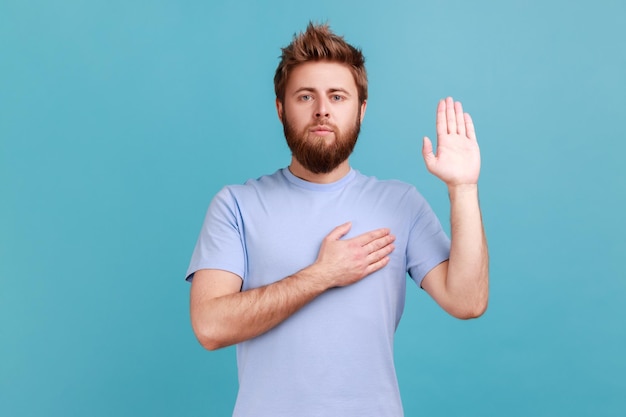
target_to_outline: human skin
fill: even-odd
[[[346,223],[337,227],[325,237],[315,262],[302,270],[269,285],[241,292],[242,278],[232,273],[221,270],[199,270],[194,275],[191,291],[191,316],[192,326],[199,341],[205,348],[212,350],[244,341],[270,330],[328,289],[353,284],[387,265],[395,237],[385,228],[370,231],[351,239],[341,239],[351,229],[351,223]],[[354,125],[356,118],[364,116],[366,103],[359,103],[356,84],[351,72],[345,65],[327,62],[312,62],[296,66],[287,83],[284,103],[276,102],[278,116],[281,121],[288,115],[290,123],[299,131],[308,131],[305,140],[322,140],[329,144],[338,138],[331,126],[343,131]],[[319,183],[329,183],[339,180],[351,170],[347,159],[330,173],[316,174],[308,171],[293,157],[289,168],[293,174],[308,181]]]
[[[324,142],[328,153],[332,152],[331,144],[339,141],[350,142],[346,136],[347,132],[353,131],[356,125],[360,125],[364,117],[367,103],[358,101],[358,94],[352,73],[345,65],[332,62],[320,61],[301,64],[293,69],[286,87],[284,101],[276,100],[276,108],[281,123],[288,125],[302,136],[299,140],[312,143]],[[303,165],[294,152],[289,169],[297,176],[311,182],[333,182],[347,174],[350,169],[347,156],[333,172],[317,175]]]
[[[330,288],[350,285],[387,266],[395,237],[386,228],[370,231],[351,239],[341,239],[351,228],[350,222],[338,226],[324,238],[316,260],[313,264],[289,276],[263,287],[242,291],[242,278],[228,271],[208,269],[197,271],[192,282],[190,306],[192,327],[199,341],[205,348],[212,350],[238,343],[257,336],[273,328]],[[423,154],[428,170],[447,184],[451,203],[451,258],[434,268],[422,280],[422,286],[445,311],[458,318],[466,319],[480,316],[487,308],[488,288],[488,254],[479,206],[477,184],[480,167],[480,156],[471,118],[463,112],[461,104],[449,98],[438,103],[437,126],[438,148],[435,155],[430,139],[424,137]],[[304,63],[295,68],[287,83],[284,102],[276,101],[278,117],[283,123],[286,116],[297,129],[310,132],[304,140],[322,140],[329,143],[337,138],[330,125],[341,130],[353,125],[357,117],[364,118],[367,102],[359,103],[355,81],[348,67],[342,64],[323,61]],[[293,157],[289,169],[296,176],[315,183],[329,183],[339,180],[349,172],[350,166],[347,159],[329,173],[311,173]],[[323,128],[319,128],[321,119],[327,121]]]
[[[422,288],[446,311],[455,317],[463,319],[479,317],[487,309],[489,290],[488,252],[478,197],[478,181],[480,170],[480,153],[471,116],[463,111],[462,104],[449,97],[438,103],[436,119],[437,145],[437,153],[433,153],[432,141],[428,137],[424,137],[422,151],[427,170],[447,184],[451,205],[451,244],[450,259],[431,270],[422,281]]]

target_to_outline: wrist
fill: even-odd
[[[469,183],[465,184],[447,184],[448,191],[450,195],[454,194],[465,193],[477,193],[478,191],[478,184],[476,183]]]

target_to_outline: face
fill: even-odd
[[[294,158],[306,169],[315,174],[331,172],[349,157],[356,143],[365,109],[367,103],[359,104],[357,88],[351,70],[344,64],[321,61],[301,64],[292,71],[286,85],[284,104],[277,100],[277,110],[283,125],[285,136]]]

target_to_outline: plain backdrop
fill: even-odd
[[[411,182],[424,194],[448,229],[448,201],[445,186],[425,170],[420,150],[423,135],[435,136],[435,110],[438,99],[450,95],[462,101],[474,118],[483,160],[480,195],[491,255],[491,300],[487,314],[475,321],[460,321],[447,316],[424,292],[409,284],[407,306],[396,337],[396,361],[406,416],[622,416],[626,414],[626,278],[622,261],[626,254],[626,133],[626,5],[622,0],[410,1],[242,1],[0,0],[0,416],[229,416],[238,390],[234,347],[208,353],[193,337],[188,318],[189,285],[183,279],[206,209],[213,195],[225,184],[241,183],[288,165],[290,156],[275,111],[272,79],[281,49],[310,21],[325,22],[366,54],[370,84],[369,108],[351,164],[365,174]]]

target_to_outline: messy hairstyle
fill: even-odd
[[[312,61],[326,61],[344,64],[349,67],[354,77],[358,93],[359,102],[362,103],[367,99],[368,91],[367,73],[365,67],[365,59],[360,49],[354,47],[346,42],[344,38],[333,33],[327,24],[315,25],[310,22],[305,32],[295,35],[293,41],[286,47],[282,49],[282,54],[274,78],[275,93],[278,100],[284,103],[286,84],[293,69],[300,64]]]

